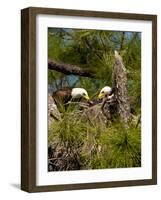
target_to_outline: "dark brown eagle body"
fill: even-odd
[[[52,93],[54,94],[52,96],[56,104],[60,104],[60,103],[64,104],[71,100],[72,96],[71,95],[72,88],[70,88],[66,87],[68,88],[63,88],[58,90]]]

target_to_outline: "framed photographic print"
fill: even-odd
[[[22,112],[21,123],[21,189],[30,192],[84,189],[145,185],[153,185],[157,183],[157,16],[153,15],[72,10],[46,8],[35,8],[31,7],[21,10],[21,64],[22,68],[21,85],[21,108]]]

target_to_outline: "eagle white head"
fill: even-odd
[[[104,86],[106,87],[102,88],[99,94],[98,98],[101,99],[107,96],[107,95],[111,95],[112,91],[112,88],[108,86]]]
[[[87,91],[83,88],[73,88],[71,92],[71,95],[73,99],[82,98],[80,97],[87,99],[85,100],[89,100],[89,97]]]

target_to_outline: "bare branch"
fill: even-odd
[[[65,74],[68,75],[72,74],[75,75],[87,77],[93,78],[95,77],[95,73],[91,70],[87,69],[83,68],[85,69],[79,67],[75,65],[66,64],[60,63],[55,62],[57,61],[52,60],[48,60],[48,69],[52,70],[56,70],[57,71]]]

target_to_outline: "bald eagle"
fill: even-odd
[[[114,89],[108,86],[104,86],[106,87],[102,88],[99,94],[98,98],[100,99],[104,99],[104,98],[108,99],[112,98],[114,90]]]
[[[58,90],[54,92],[52,96],[56,104],[61,104],[59,103],[63,104],[61,103],[65,104],[69,102],[70,101],[75,101],[75,100],[79,101],[80,99],[84,99],[88,101],[89,99],[89,97],[87,91],[83,88],[71,88],[65,87],[67,88],[63,88]]]

